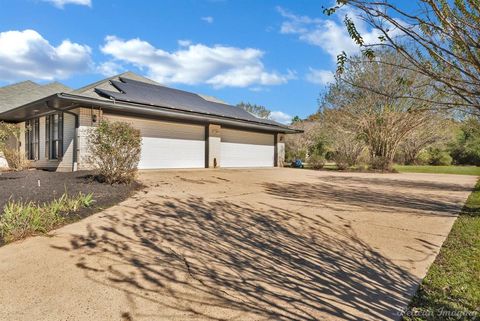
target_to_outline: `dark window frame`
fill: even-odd
[[[39,122],[40,124],[39,118],[33,118],[25,122],[25,152],[28,160],[39,160],[40,156],[40,127]]]
[[[63,156],[63,147],[64,131],[63,127],[64,119],[64,113],[55,113],[46,116],[45,125],[45,140],[46,144],[45,149],[45,155],[47,159],[52,160],[61,160]],[[55,124],[57,128],[55,133]]]

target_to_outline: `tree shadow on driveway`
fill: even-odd
[[[398,309],[405,307],[419,280],[381,255],[358,237],[348,226],[335,226],[316,217],[278,208],[253,206],[222,200],[207,200],[198,197],[180,198],[145,197],[129,208],[125,206],[113,208],[104,213],[100,223],[90,227],[87,234],[72,235],[69,247],[61,249],[72,252],[80,258],[76,266],[83,270],[87,278],[106,286],[121,290],[134,303],[122,312],[123,319],[134,320],[146,315],[145,308],[138,308],[147,301],[150,320],[165,318],[179,312],[183,319],[239,320],[327,320],[337,318],[347,320],[374,320],[399,319]],[[279,187],[271,185],[266,188],[271,193],[279,192]]]
[[[451,184],[421,182],[417,185],[413,182],[389,179],[327,176],[320,179],[318,183],[302,183],[298,182],[288,183],[263,183],[262,186],[268,194],[278,199],[296,203],[305,206],[313,206],[318,205],[322,207],[332,204],[346,205],[364,210],[382,212],[414,211],[420,215],[435,215],[454,216],[461,210],[462,206],[459,202],[459,197],[455,195],[437,194],[425,194],[425,190],[430,191],[448,191],[467,192],[471,191],[473,187],[463,187]]]

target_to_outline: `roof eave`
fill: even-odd
[[[60,94],[56,93],[58,94],[53,94],[34,101],[18,107],[11,109],[0,114],[0,121],[19,122],[34,118],[53,111],[54,109],[50,107],[45,103],[50,102],[54,102],[51,105],[57,108],[63,106],[60,106]],[[65,106],[62,107],[65,108]]]

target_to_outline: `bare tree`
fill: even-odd
[[[243,109],[259,118],[265,119],[269,119],[271,115],[271,111],[266,108],[266,107],[259,105],[248,103],[241,102],[236,106]]]
[[[445,119],[444,115],[431,115],[423,125],[414,130],[408,135],[405,138],[401,144],[400,150],[403,161],[406,165],[411,165],[416,163],[420,153],[430,147],[441,145],[443,145],[453,140],[454,134],[451,121]]]
[[[342,170],[358,165],[360,158],[366,147],[364,142],[356,137],[355,133],[350,132],[346,131],[342,128],[335,128],[331,133],[331,158],[337,165],[338,169]]]
[[[297,129],[303,130],[303,133],[292,135],[286,135],[285,141],[287,158],[290,161],[296,158],[306,160],[318,142],[323,140],[324,130],[323,132],[322,124],[318,121],[310,121],[307,120],[303,121],[297,121],[290,127]]]
[[[359,17],[380,33],[377,43],[366,43],[356,28],[355,24],[351,17],[345,16],[344,21],[351,38],[360,46],[364,55],[371,59],[375,56],[375,47],[386,47],[392,49],[401,54],[408,64],[400,64],[404,68],[414,70],[434,81],[430,83],[439,92],[452,99],[433,100],[434,102],[447,107],[470,108],[480,112],[480,2],[476,0],[459,0],[455,1],[435,0],[420,0],[418,8],[408,10],[401,5],[397,5],[385,0],[336,0],[336,6],[323,10],[327,15],[332,14],[345,5],[353,8],[359,13]],[[338,55],[338,64],[340,73],[348,59],[347,55],[343,52]],[[420,95],[415,96],[406,94],[408,96],[423,100],[429,99]]]
[[[425,124],[431,113],[431,104],[426,101],[435,99],[436,94],[430,87],[425,85],[425,77],[411,70],[397,67],[398,64],[406,64],[402,57],[391,52],[381,52],[377,58],[371,61],[366,61],[359,57],[352,57],[347,63],[342,77],[337,77],[336,83],[330,86],[322,105],[324,114],[339,127],[363,140],[368,147],[370,154],[370,166],[375,169],[391,170],[395,154],[401,142],[413,131]],[[423,101],[401,97],[411,94],[428,98]],[[409,79],[406,83],[400,79]]]

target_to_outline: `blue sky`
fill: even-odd
[[[215,96],[232,104],[244,101],[263,105],[276,112],[275,117],[281,121],[288,121],[288,115],[305,117],[316,111],[318,95],[332,79],[335,68],[335,56],[343,50],[353,54],[357,49],[348,37],[341,21],[343,13],[329,18],[322,14],[322,7],[331,5],[332,1],[297,0],[293,1],[255,0],[166,0],[162,1],[66,0],[0,0],[0,85],[29,79],[43,83],[56,80],[76,88],[128,69],[173,87]],[[376,36],[365,26],[359,26],[367,40]]]

